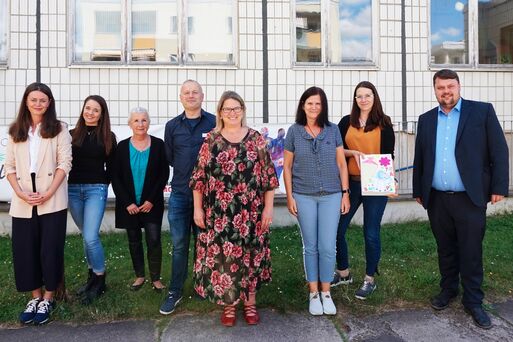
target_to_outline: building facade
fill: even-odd
[[[163,123],[181,111],[178,95],[180,84],[187,78],[197,79],[204,87],[207,109],[213,111],[217,100],[225,89],[235,89],[248,103],[249,123],[287,124],[293,122],[298,98],[307,87],[314,85],[324,88],[330,101],[330,119],[336,121],[350,110],[354,86],[361,80],[369,80],[377,85],[386,111],[396,122],[415,121],[419,114],[435,105],[431,81],[433,72],[444,67],[454,68],[459,72],[463,86],[463,96],[492,102],[502,122],[513,121],[513,0],[426,1],[396,0],[145,0],[0,0],[0,125],[8,125],[14,117],[25,86],[37,79],[50,85],[55,94],[59,116],[65,121],[74,122],[80,110],[82,100],[89,94],[97,93],[108,99],[114,124],[124,124],[129,108],[137,105],[147,107],[155,121]]]

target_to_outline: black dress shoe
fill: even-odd
[[[438,295],[431,299],[431,305],[433,309],[438,310],[442,310],[446,309],[449,305],[451,301],[452,301],[458,296],[454,294],[450,294],[442,291]]]
[[[489,329],[493,326],[492,325],[491,321],[488,315],[483,309],[483,308],[479,306],[480,307],[466,308],[465,306],[465,312],[471,315],[474,321],[477,326],[483,329]]]
[[[135,284],[135,283],[130,286],[130,290],[133,291],[137,291],[141,289],[145,283],[145,281],[143,281],[143,282],[139,284]]]

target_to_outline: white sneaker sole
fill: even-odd
[[[172,310],[168,312],[160,310],[159,309],[160,314],[164,315],[168,315],[173,313],[175,310],[177,305],[178,305],[182,298],[178,299],[175,303],[175,305],[173,309],[174,310]]]

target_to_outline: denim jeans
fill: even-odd
[[[360,205],[363,204],[364,224],[363,228],[365,243],[366,269],[366,275],[373,276],[377,271],[381,253],[381,246],[380,233],[382,217],[387,203],[388,197],[384,196],[362,196],[361,191],[361,182],[350,180],[350,209],[349,213],[340,216],[337,235],[337,270],[343,270],[348,269],[349,265],[348,254],[348,248],[345,236],[350,222]]]
[[[340,192],[334,194],[319,196],[304,195],[293,193],[293,196],[296,202],[298,213],[298,217],[303,243],[303,253],[306,276],[308,282],[330,282],[333,277],[333,268],[335,264],[337,226],[340,214],[342,193]]]
[[[174,293],[181,294],[188,274],[188,261],[191,230],[195,237],[198,229],[193,220],[193,200],[192,195],[172,192],[169,199],[168,213],[168,217],[172,247],[171,280],[170,279],[169,291]]]
[[[102,220],[104,215],[107,197],[108,185],[104,184],[69,184],[68,189],[68,204],[72,218],[82,234],[84,250],[88,266],[96,273],[103,273],[105,270],[105,262],[104,251],[100,239],[99,233]]]

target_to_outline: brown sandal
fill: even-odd
[[[255,325],[259,323],[260,318],[256,308],[256,304],[252,304],[248,305],[244,305],[244,318],[247,324],[250,325]]]
[[[223,312],[221,316],[221,324],[227,327],[231,327],[235,325],[236,319],[236,309],[234,305],[225,305],[223,309]]]

